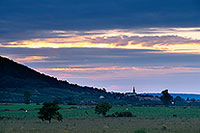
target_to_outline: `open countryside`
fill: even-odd
[[[200,133],[200,0],[0,0],[0,133]]]
[[[132,117],[120,117],[116,118],[108,117],[103,117],[94,113],[94,106],[64,105],[60,105],[61,109],[59,112],[62,114],[64,119],[63,122],[51,121],[53,123],[43,122],[37,118],[38,114],[37,113],[39,108],[41,108],[41,105],[31,104],[28,105],[24,104],[1,104],[0,107],[1,118],[0,123],[1,126],[0,131],[3,132],[66,132],[78,132],[91,133],[96,131],[100,133],[103,132],[140,132],[180,132],[180,133],[184,132],[186,133],[190,131],[199,133],[200,129],[199,125],[200,123],[200,107],[155,107],[151,107],[119,106],[114,106],[108,113],[108,115],[114,112],[129,111],[135,115]],[[27,112],[24,111],[27,110]]]

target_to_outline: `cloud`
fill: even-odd
[[[192,87],[197,93],[199,82],[198,69],[200,66],[199,56],[200,47],[199,43],[200,23],[200,2],[197,0],[169,0],[165,1],[159,0],[103,0],[99,1],[91,0],[41,0],[37,1],[33,0],[0,0],[0,51],[1,55],[7,56],[17,61],[20,61],[33,68],[65,68],[82,69],[82,71],[66,71],[65,75],[60,75],[63,71],[44,71],[48,74],[67,78],[74,83],[102,86],[110,86],[114,85],[123,87],[128,86],[132,86],[133,82],[142,90],[145,87],[151,90],[158,90],[164,87],[174,87],[177,91],[180,86],[185,90]],[[138,73],[130,68],[141,68]],[[156,73],[159,75],[144,76],[149,73]],[[162,74],[163,72],[171,72]]]
[[[200,53],[200,38],[195,39],[188,37],[180,36],[176,35],[183,31],[182,34],[183,35],[190,33],[191,30],[197,30],[197,28],[191,29],[192,28],[187,29],[184,28],[180,29],[165,29],[169,31],[174,31],[171,33],[166,33],[166,30],[159,33],[155,32],[154,34],[136,34],[129,31],[126,32],[122,30],[113,30],[103,31],[86,31],[88,32],[72,31],[69,32],[65,31],[52,31],[46,35],[46,38],[39,38],[28,40],[21,40],[13,42],[4,43],[0,44],[1,47],[16,47],[25,48],[23,47],[30,48],[106,48],[129,49],[144,49],[163,50],[163,52],[184,53]],[[54,37],[56,38],[47,35],[53,35],[58,37]],[[194,35],[199,34],[199,31]]]
[[[45,59],[49,58],[45,56],[27,56],[23,58],[16,58],[15,60],[18,62],[26,63],[27,62],[45,62],[44,58]]]
[[[60,79],[67,80],[74,83],[78,83],[82,85],[96,86],[103,87],[107,88],[108,91],[119,91],[123,92],[127,91],[131,91],[132,86],[136,86],[137,93],[138,92],[159,92],[165,88],[169,88],[171,92],[199,92],[198,87],[198,85],[199,81],[195,78],[199,78],[200,68],[184,67],[165,67],[161,66],[159,67],[139,67],[132,69],[133,68],[128,68],[121,70],[119,68],[114,70],[115,69],[109,70],[102,70],[96,69],[91,70],[87,69],[79,71],[79,72],[71,70],[62,71],[64,70],[59,71],[53,70],[40,70],[51,75],[54,74]]]
[[[55,48],[57,49],[49,48],[38,48],[34,49],[28,48],[0,48],[1,55],[7,56],[13,59],[30,57],[34,56],[45,57],[49,58],[45,58],[45,62],[40,62],[42,63],[36,62],[32,63],[27,62],[26,64],[30,66],[36,68],[55,68],[55,66],[58,68],[72,67],[78,66],[84,69],[88,64],[91,68],[94,67],[107,67],[111,66],[130,67],[159,66],[174,66],[178,67],[182,66],[200,66],[199,59],[200,59],[200,55],[198,54],[168,53],[164,53],[159,50],[137,49],[109,49],[87,48]]]
[[[28,33],[38,33],[41,31],[64,30],[65,31],[76,30],[80,30],[84,31],[102,29],[128,29],[133,28],[156,27],[200,27],[200,20],[199,13],[200,15],[199,0],[190,0],[178,1],[170,0],[166,1],[156,0],[109,0],[94,1],[90,0],[67,0],[69,1],[60,0],[56,1],[52,0],[40,0],[39,2],[34,0],[0,0],[0,26],[1,24],[0,33],[1,39],[11,39],[15,40],[16,37],[21,38],[24,36],[29,37]]]
[[[120,78],[131,77],[145,77],[155,75],[161,75],[173,73],[173,74],[178,73],[200,73],[200,68],[186,67],[173,67],[157,66],[139,67],[126,67],[114,66],[110,66],[108,67],[97,67],[79,68],[75,67],[67,68],[37,68],[37,70],[42,71],[46,71],[44,72],[50,71],[48,72],[55,71],[60,71],[60,73],[63,77],[63,73],[71,72],[73,73],[77,73],[73,75],[79,76],[77,74],[83,73],[87,73],[91,74],[91,72],[96,73],[97,71],[101,71],[101,73],[97,73],[97,75],[91,75],[90,78],[93,79],[105,80],[105,79],[109,80],[110,79],[116,78],[116,77],[120,79]],[[67,79],[68,73],[65,78]],[[105,73],[103,72],[108,71]],[[89,75],[85,76],[88,77]],[[98,75],[99,74],[101,75]]]
[[[187,38],[185,38],[177,36],[145,36],[141,37],[137,36],[114,36],[110,37],[100,37],[92,38],[91,41],[93,43],[113,43],[117,45],[117,46],[122,45],[127,45],[131,42],[130,44],[134,45],[141,44],[144,46],[148,46],[161,45],[168,45],[183,44],[200,43],[200,40],[194,40]]]
[[[45,61],[40,61],[34,60],[30,62],[24,62],[23,64],[43,73],[53,76],[57,77],[58,79],[67,80],[72,83],[83,85],[93,86],[100,87],[104,87],[110,90],[117,89],[112,87],[113,85],[118,86],[117,90],[123,91],[127,91],[134,85],[137,89],[135,90],[142,92],[146,91],[159,92],[165,88],[170,88],[170,92],[176,92],[181,90],[185,92],[199,92],[199,88],[200,56],[199,54],[168,53],[164,53],[158,50],[138,49],[109,49],[87,48],[59,48],[55,49],[51,48],[38,48],[34,49],[30,48],[4,48],[0,47],[0,54],[6,56],[16,61],[19,59],[26,59],[34,56],[41,57],[49,57],[41,60]],[[51,70],[51,68],[63,68],[63,70],[58,71],[56,70]],[[64,69],[69,67],[71,69]]]

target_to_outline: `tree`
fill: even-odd
[[[171,104],[173,99],[173,97],[169,94],[167,89],[161,92],[163,94],[160,98],[164,105],[167,106]]]
[[[31,92],[27,90],[24,92],[24,100],[25,104],[30,104]]]
[[[189,101],[190,100],[188,96],[186,100],[187,101]]]
[[[180,105],[184,103],[186,101],[184,99],[179,96],[175,97],[174,100],[175,104],[179,104]]]
[[[197,100],[194,98],[192,98],[191,101],[194,102]]]
[[[110,104],[106,102],[102,102],[102,103],[97,104],[95,108],[95,113],[97,114],[101,114],[105,116],[108,111],[112,108],[112,104],[111,106]]]
[[[43,106],[38,113],[40,115],[37,117],[43,121],[46,120],[48,120],[50,124],[51,122],[52,117],[53,119],[57,119],[58,121],[62,121],[63,117],[62,118],[62,114],[61,114],[57,111],[61,108],[57,105],[59,104],[57,104],[53,102],[54,103],[49,102],[45,102],[44,104],[43,102]]]

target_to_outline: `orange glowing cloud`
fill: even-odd
[[[7,45],[6,47],[16,47],[35,48],[111,48],[130,49],[144,49],[161,50],[165,50],[165,52],[184,53],[200,53],[200,43],[196,43],[178,44],[169,44],[165,45],[161,44],[156,44],[149,46],[144,45],[144,43],[140,42],[142,43],[133,44],[133,41],[129,41],[128,44],[124,45],[119,45],[112,43],[111,44],[107,43],[92,43],[88,42],[76,43],[58,43],[60,44],[55,43],[40,41],[39,42],[33,41],[26,41],[19,43],[15,42],[11,42],[12,45]],[[2,46],[4,47],[6,46]],[[14,44],[16,45],[13,45]]]
[[[157,75],[162,75],[180,73],[200,73],[200,68],[182,67],[173,67],[167,68],[163,66],[147,67],[127,67],[113,66],[111,67],[105,67],[85,68],[38,68],[37,70],[41,71],[42,72],[48,72],[46,73],[56,72],[57,77],[61,79],[82,79],[101,80],[119,79],[126,78],[140,78],[149,77]],[[94,75],[90,73],[94,73],[96,74]],[[97,73],[94,72],[100,71]]]
[[[129,31],[120,29],[110,30],[104,30],[90,31],[82,33],[79,31],[70,31],[69,33],[66,31],[49,31],[52,33],[57,33],[58,37],[50,38],[40,38],[28,40],[22,40],[13,42],[9,42],[5,44],[0,43],[0,47],[8,47],[31,48],[107,48],[130,49],[145,49],[160,50],[164,50],[164,52],[185,53],[200,53],[200,37],[198,37],[200,33],[199,28],[149,28],[145,34],[145,30],[141,32],[142,31],[136,30]]]
[[[77,68],[79,67],[75,68],[70,67],[68,68],[40,68],[37,70],[43,71],[41,70],[48,71],[103,71],[118,70],[127,70],[131,68],[127,67],[121,67],[113,66],[111,67],[101,67],[87,68]],[[134,69],[134,67],[130,67],[133,69]]]
[[[124,67],[116,66],[113,66],[109,67],[101,67],[85,68],[79,68],[73,67],[75,68],[70,67],[66,68],[38,68],[38,70],[43,71],[86,71],[84,72],[89,71],[125,71],[129,70],[141,72],[145,72],[147,74],[159,73],[159,74],[176,73],[194,72],[200,72],[200,68],[183,67],[175,67],[165,68],[164,66],[148,67]]]
[[[46,62],[43,60],[49,58],[45,56],[28,56],[24,58],[17,58],[14,60],[21,62]]]

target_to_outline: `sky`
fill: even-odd
[[[137,93],[151,92],[158,93],[167,88],[169,92],[178,93],[200,93],[200,1],[198,0],[116,0],[45,0],[0,0],[0,56],[7,57],[17,62],[25,65],[35,70],[48,75],[56,77],[61,80],[66,80],[70,82],[84,86],[90,86],[104,88],[108,91],[123,92],[130,92],[134,85]]]

